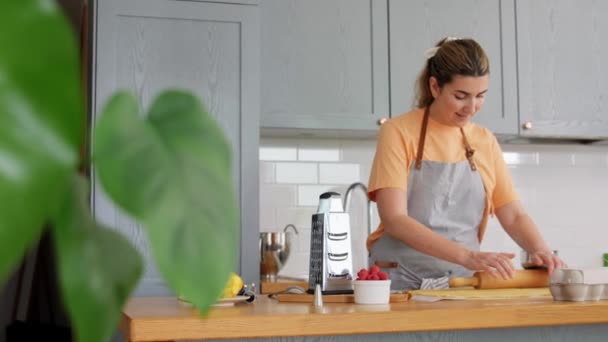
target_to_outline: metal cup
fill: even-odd
[[[298,232],[294,225],[289,224],[285,227],[283,232],[261,232],[259,240],[260,256],[260,275],[262,280],[275,281],[278,273],[282,269],[289,257],[294,239]],[[293,228],[294,232],[288,232],[287,228]]]
[[[525,269],[544,269],[547,268],[543,265],[539,266],[532,262],[532,258],[530,254],[524,250],[521,250],[520,256],[521,266]],[[552,250],[553,254],[557,256],[558,255],[559,255],[557,250]]]

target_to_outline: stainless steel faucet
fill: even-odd
[[[367,219],[367,225],[368,235],[372,233],[371,218],[372,217],[371,204],[367,194],[367,188],[364,184],[359,182],[354,182],[356,183],[351,184],[346,191],[344,198],[344,211],[347,212],[349,207],[350,200],[351,194],[356,188],[360,188],[364,193],[366,199],[367,205],[367,212],[368,210]]]

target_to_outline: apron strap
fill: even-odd
[[[422,158],[424,147],[425,140],[427,127],[428,126],[429,110],[429,106],[427,106],[424,113],[422,124],[421,128],[419,141],[417,154],[416,158],[415,167],[419,171],[421,167]]]
[[[475,162],[473,158],[475,150],[471,148],[464,132],[464,130],[461,126],[460,130],[463,137],[463,141],[465,146],[465,155],[470,165],[470,167],[472,171],[476,171],[477,169]]]
[[[426,106],[421,127],[418,148],[415,165],[416,170],[420,170],[421,166],[425,140],[429,117],[429,106]],[[473,156],[475,151],[469,144],[463,129],[461,126],[460,130],[462,135],[465,148],[465,155],[470,165],[471,171],[476,171],[477,169]]]

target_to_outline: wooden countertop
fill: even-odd
[[[220,339],[255,338],[279,336],[303,336],[355,334],[496,328],[603,323],[608,323],[608,301],[590,302],[558,302],[548,298],[500,300],[442,301],[432,303],[413,301],[384,305],[326,304],[318,309],[309,304],[299,303],[280,303],[260,294],[253,303],[239,304],[233,307],[212,308],[205,317],[199,316],[194,309],[183,304],[173,297],[133,297],[124,308],[121,328],[129,341],[166,341],[196,339]]]

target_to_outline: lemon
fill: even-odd
[[[240,292],[243,287],[243,282],[242,278],[238,275],[232,272],[231,273],[229,279],[222,293],[221,298],[231,298],[236,296]]]

